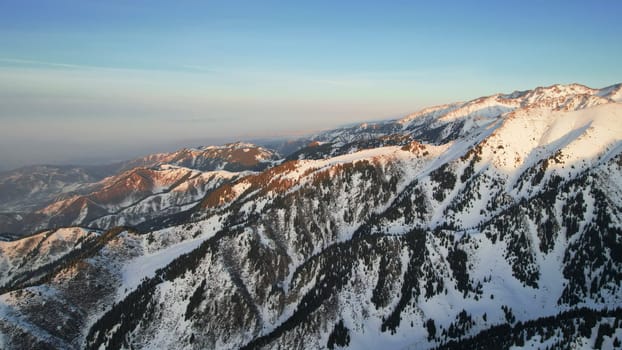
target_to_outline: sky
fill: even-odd
[[[301,135],[346,124],[399,117],[432,105],[471,99],[486,95],[574,81],[596,88],[622,82],[622,3],[618,0],[580,1],[359,1],[115,0],[1,0],[0,9],[0,171],[35,163],[92,163],[125,159],[153,152],[172,151],[181,147],[250,139]]]

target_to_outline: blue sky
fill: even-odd
[[[0,10],[0,169],[32,163],[103,161],[180,147],[238,139],[302,133],[359,121],[397,117],[431,105],[538,86],[574,82],[601,87],[622,81],[622,20],[622,2],[615,0],[589,1],[306,1],[273,1],[35,0],[2,0]]]

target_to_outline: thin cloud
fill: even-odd
[[[114,71],[123,70],[137,70],[135,69],[131,69],[111,67],[91,65],[76,64],[72,64],[55,62],[44,61],[25,59],[20,59],[12,58],[0,57],[0,62],[15,64],[29,65],[33,65],[45,67],[61,68],[80,69],[85,69],[108,70],[116,70]]]
[[[173,67],[165,67],[156,69],[116,67],[82,64],[78,64],[5,57],[0,57],[0,63],[15,65],[36,66],[46,68],[59,68],[77,70],[111,71],[120,72],[186,72],[191,71],[195,72],[217,74],[237,79],[247,79],[273,81],[277,80],[296,81],[303,83],[325,85],[344,88],[367,88],[388,83],[408,81],[429,76],[452,75],[459,73],[465,74],[470,72],[451,67],[421,70],[402,70],[366,71],[354,72],[346,75],[336,74],[327,75],[320,72],[291,71],[255,70],[241,69],[237,67],[219,68],[193,64],[186,64]]]
[[[155,69],[145,68],[136,68],[105,66],[98,65],[78,64],[46,61],[27,59],[3,57],[0,57],[0,63],[28,66],[36,66],[44,68],[61,68],[77,70],[111,71],[120,72],[177,72],[181,70],[199,70],[205,72],[218,72],[214,69],[209,69],[206,67],[187,65],[180,66],[173,68],[159,68]]]
[[[190,70],[203,72],[214,73],[220,73],[223,71],[221,70],[220,70],[204,66],[196,65],[181,65],[180,68]]]

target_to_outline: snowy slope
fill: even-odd
[[[55,230],[45,231],[16,241],[8,242],[0,242],[0,286],[3,287],[8,284],[11,280],[23,274],[36,270],[61,258],[70,252],[81,247],[83,242],[93,240],[99,233],[98,231],[85,229],[84,228],[63,228]]]

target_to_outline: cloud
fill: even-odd
[[[129,69],[121,68],[109,67],[92,65],[74,64],[54,62],[44,61],[25,59],[12,58],[0,57],[0,62],[7,63],[14,65],[18,65],[33,66],[55,68],[78,69],[101,70],[127,70]]]
[[[223,70],[216,69],[209,67],[198,65],[181,65],[180,68],[195,71],[211,73],[221,73],[222,71]]]
[[[0,66],[11,67],[46,68],[89,71],[103,71],[127,73],[127,72],[146,73],[155,73],[160,72],[164,73],[168,72],[173,73],[185,72],[190,71],[206,73],[221,73],[226,71],[221,69],[216,69],[198,65],[186,65],[152,68],[121,67],[83,64],[79,64],[38,60],[6,57],[0,57]]]

